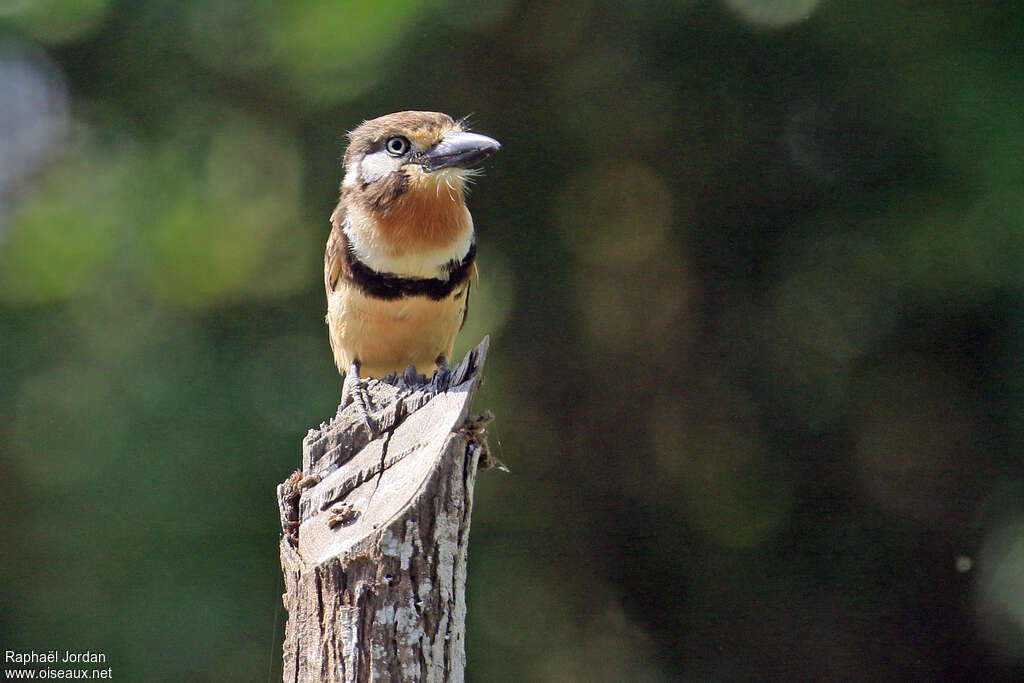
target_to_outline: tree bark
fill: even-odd
[[[373,439],[354,405],[343,408],[333,420],[309,432],[303,442],[303,467],[277,488],[284,536],[279,547],[286,590],[283,597],[288,616],[284,642],[283,673],[284,681],[460,681],[464,679],[467,552],[476,469],[488,466],[484,426],[490,417],[467,419],[472,399],[478,386],[488,343],[486,337],[457,367],[428,381],[411,373],[370,381],[371,414],[380,434]]]

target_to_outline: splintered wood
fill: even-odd
[[[280,548],[286,591],[283,597],[288,614],[284,645],[283,674],[284,681],[463,681],[465,664],[465,594],[468,542],[474,483],[479,464],[488,462],[484,425],[489,417],[469,419],[470,406],[479,382],[488,344],[486,337],[458,366],[429,380],[411,373],[370,381],[371,416],[380,434],[373,440],[356,407],[350,404],[332,420],[309,432],[303,443],[303,467],[278,487],[283,535]]]

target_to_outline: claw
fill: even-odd
[[[371,439],[376,437],[377,430],[372,421],[367,407],[370,403],[366,390],[365,379],[359,377],[359,361],[354,359],[344,381],[341,402],[343,408],[353,401],[357,406],[361,416],[370,433]]]
[[[438,391],[446,391],[450,382],[452,371],[445,356],[441,355],[436,360],[437,368],[432,379],[432,384],[436,387]]]

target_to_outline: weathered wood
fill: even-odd
[[[277,488],[284,534],[280,546],[286,592],[283,597],[288,614],[284,645],[283,674],[284,681],[463,681],[465,663],[465,590],[469,531],[476,472],[487,452],[484,425],[490,418],[468,419],[471,402],[479,381],[488,343],[487,338],[449,373],[437,373],[430,382],[411,373],[370,382],[371,415],[382,434],[373,440],[353,404],[340,411],[334,419],[309,432],[303,443],[303,467]]]

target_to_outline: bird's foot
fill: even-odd
[[[447,390],[451,380],[452,370],[445,356],[441,355],[435,360],[437,367],[430,381],[431,385],[439,392]]]
[[[343,385],[341,404],[342,408],[346,407],[350,403],[355,403],[362,419],[369,431],[371,439],[376,438],[377,430],[370,416],[368,407],[372,405],[367,390],[367,384],[368,378],[359,377],[359,363],[354,360],[346,376]]]

